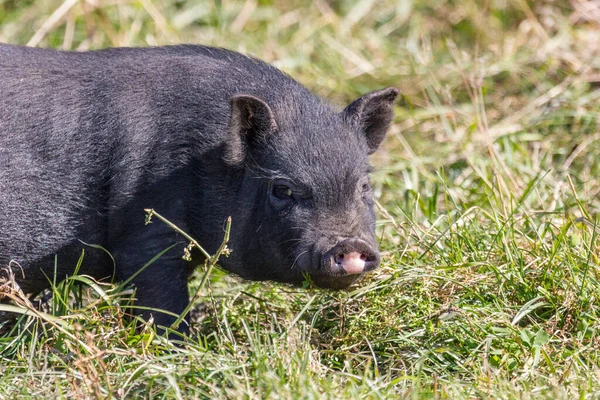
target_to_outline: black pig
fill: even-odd
[[[80,53],[28,48],[0,44],[0,266],[10,266],[25,293],[36,294],[48,287],[57,262],[59,278],[71,274],[84,248],[86,252],[80,272],[99,278],[126,279],[166,247],[183,240],[171,229],[159,221],[145,226],[144,208],[153,208],[196,238],[207,251],[215,251],[222,240],[225,220],[232,215],[231,256],[219,260],[222,267],[247,279],[300,283],[307,274],[317,286],[343,289],[364,273],[377,267],[380,261],[374,230],[373,201],[368,179],[368,156],[378,148],[393,117],[393,105],[398,93],[393,87],[361,96],[340,112],[311,94],[306,88],[268,64],[232,51],[192,45],[142,49],[122,48]],[[184,243],[180,243],[134,279],[138,305],[181,313],[188,303],[187,281],[193,264],[181,260]],[[167,326],[174,320],[170,315],[160,313],[153,315],[157,324]],[[102,245],[107,252],[84,244]]]

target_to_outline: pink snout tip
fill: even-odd
[[[358,252],[351,252],[344,254],[340,254],[336,256],[336,261],[340,264],[347,274],[359,274],[364,271],[365,267],[366,256]]]

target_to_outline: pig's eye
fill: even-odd
[[[290,187],[283,185],[275,185],[273,188],[273,195],[277,198],[281,200],[289,200],[293,199],[293,191]]]
[[[371,189],[369,184],[368,183],[364,183],[362,186],[362,192],[365,193],[369,191]]]

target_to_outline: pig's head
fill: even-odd
[[[234,96],[231,102],[231,117],[224,158],[230,171],[237,171],[236,190],[237,203],[229,213],[234,217],[230,247],[234,250],[229,259],[222,260],[223,267],[250,279],[266,279],[299,284],[308,275],[317,286],[331,288],[344,288],[351,284],[356,278],[378,266],[380,259],[375,232],[374,202],[368,178],[369,168],[368,156],[379,147],[393,118],[393,104],[398,94],[397,88],[389,88],[363,95],[339,113],[312,97],[309,105],[287,104],[271,104],[254,96],[242,94]]]

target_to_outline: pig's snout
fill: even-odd
[[[344,271],[349,274],[359,274],[364,271],[367,257],[363,254],[356,252],[352,252],[345,254],[341,253],[334,255],[334,262],[339,265],[341,265]]]
[[[344,274],[353,275],[362,273],[377,268],[380,262],[380,253],[366,242],[360,239],[347,239],[339,243],[326,253],[323,260],[326,267],[329,267],[332,274]]]

